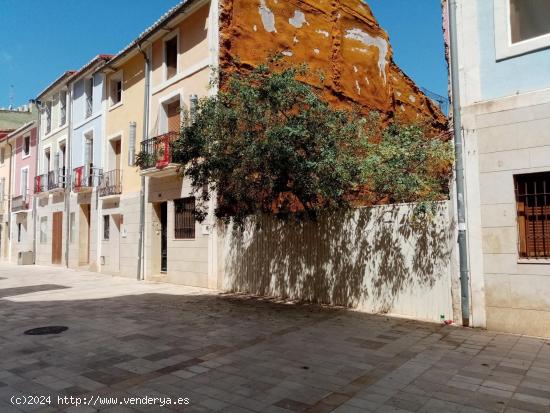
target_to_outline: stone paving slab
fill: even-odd
[[[550,412],[550,342],[540,339],[439,325],[315,306],[289,304],[241,295],[220,294],[212,290],[145,282],[59,268],[0,264],[0,412],[168,412],[274,412]],[[22,334],[28,329],[47,325],[63,325],[70,328],[59,335],[31,336]],[[52,396],[51,405],[14,405],[9,401],[15,396]],[[88,406],[59,405],[58,396],[86,399]],[[126,404],[123,398],[158,398],[156,405]],[[189,398],[189,405],[160,405],[158,400]]]

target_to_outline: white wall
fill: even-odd
[[[220,231],[219,271],[224,290],[345,306],[372,313],[385,313],[432,321],[440,321],[440,315],[450,320],[454,317],[451,293],[451,264],[453,252],[453,226],[450,222],[449,202],[439,204],[433,220],[418,219],[409,205],[358,209],[346,215],[332,215],[313,223],[283,223],[270,217],[247,223],[243,232],[234,232],[233,226]]]

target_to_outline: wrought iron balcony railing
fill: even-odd
[[[91,189],[98,186],[101,181],[102,173],[102,168],[96,168],[90,165],[91,166],[81,166],[73,169],[72,180],[72,187],[75,192],[79,192],[87,189]]]
[[[101,197],[113,195],[117,195],[122,193],[122,170],[116,169],[103,173],[101,179],[98,189],[98,195]]]
[[[38,194],[53,190],[66,188],[65,187],[66,178],[65,173],[65,168],[63,167],[35,177],[35,181],[34,192]]]
[[[178,156],[174,148],[174,144],[179,136],[179,132],[169,132],[141,142],[141,148],[139,165],[142,170],[152,168],[162,169],[172,163],[178,163]]]

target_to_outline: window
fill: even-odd
[[[21,242],[22,228],[22,223],[18,223],[17,226],[17,242],[19,243]]]
[[[46,118],[46,134],[50,133],[51,131],[51,117],[52,103],[53,102],[50,101],[46,102],[45,112]]]
[[[86,118],[91,116],[93,112],[93,78],[88,78],[84,80],[85,86],[85,116]]]
[[[108,215],[103,215],[103,240],[109,240],[110,234],[110,216]]]
[[[122,101],[122,89],[123,85],[122,78],[122,73],[120,72],[111,77],[109,85],[110,85],[110,91],[109,91],[111,102],[111,106],[118,104]]]
[[[28,188],[28,169],[26,168],[21,170],[21,194],[24,198],[25,197],[27,196]]]
[[[59,98],[60,104],[59,102],[60,108],[60,119],[59,126],[63,126],[66,122],[66,114],[67,96],[67,92],[65,91],[61,91],[60,94]]]
[[[47,216],[44,216],[40,218],[40,243],[43,244],[47,243]]]
[[[23,150],[24,156],[28,156],[30,153],[30,136],[25,136],[24,139],[23,146]]]
[[[5,149],[3,146],[0,150],[0,162],[2,165],[5,161]]]
[[[516,43],[544,35],[550,33],[550,2],[547,0],[510,0],[510,26],[512,43]]]
[[[550,258],[550,172],[540,173],[518,175],[515,176],[515,187],[517,211],[518,241],[519,255],[523,258]]]
[[[189,197],[187,198],[179,199],[174,201],[175,213],[175,239],[195,239],[195,218],[194,214],[195,208],[195,197]]]
[[[169,39],[165,41],[164,45],[165,49],[165,55],[166,75],[166,79],[172,78],[177,72],[178,47],[178,37],[179,36],[175,35]]]
[[[50,171],[51,163],[51,155],[50,148],[46,148],[44,152],[44,156],[43,171],[44,173],[48,173]]]
[[[494,18],[495,36],[496,56],[497,60],[513,57],[545,48],[550,47],[550,1],[546,0],[494,0]]]
[[[76,229],[75,222],[75,216],[76,218],[75,212],[71,212],[69,216],[70,217],[69,220],[70,220],[69,225],[69,237],[70,243],[74,243],[74,242],[76,238],[76,234],[75,229]]]

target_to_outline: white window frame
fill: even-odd
[[[58,103],[59,107],[58,110],[59,118],[58,123],[59,121],[59,127],[66,125],[67,121],[67,116],[68,110],[67,112],[68,96],[68,91],[62,89],[59,93]],[[62,124],[62,96],[63,92],[65,95],[65,107],[64,105],[65,111],[65,118]]]
[[[501,60],[513,57],[550,47],[550,33],[530,39],[515,43],[512,43],[510,13],[510,0],[494,0],[494,16],[495,38],[495,43],[496,59]]]
[[[92,74],[91,76],[85,77],[84,80],[84,94],[83,92],[84,100],[84,119],[90,119],[94,114],[94,95],[93,97],[94,89],[94,78]],[[88,82],[91,82],[91,88],[90,93],[91,103],[90,114],[88,114],[88,99],[87,88]]]
[[[165,36],[162,41],[163,42],[162,53],[163,53],[162,57],[163,77],[163,81],[167,81],[172,79],[176,77],[180,72],[180,38],[179,27]],[[168,79],[167,76],[166,52],[166,42],[174,38],[175,36],[177,39],[176,43],[177,47],[176,70],[176,74],[172,78]]]
[[[168,133],[168,118],[166,110],[166,106],[171,103],[179,99],[180,108],[182,108],[182,111],[180,113],[180,125],[183,120],[183,110],[185,107],[184,96],[183,89],[179,89],[171,93],[159,98],[159,134]]]
[[[124,80],[123,71],[119,70],[110,76],[109,81],[109,86],[108,90],[109,94],[109,108],[111,109],[119,106],[123,104],[124,98]],[[121,82],[121,98],[119,102],[113,103],[113,83],[119,81]]]
[[[25,197],[28,194],[24,193],[23,192],[23,172],[26,171],[26,183],[25,188],[26,186],[26,190],[28,193],[30,189],[29,186],[29,167],[27,166],[20,169],[20,185],[19,192],[21,196]]]
[[[41,171],[42,169],[42,174],[47,174],[51,171],[50,170],[52,159],[52,145],[51,143],[49,144],[44,146],[42,152],[41,160],[42,166]],[[48,169],[46,169],[46,154],[47,150],[49,150],[50,156],[50,165],[48,165]]]
[[[31,150],[32,138],[30,134],[26,135],[24,135],[22,141],[22,159],[25,159],[31,156]],[[26,155],[25,152],[25,139],[28,138],[29,138],[29,151]]]

